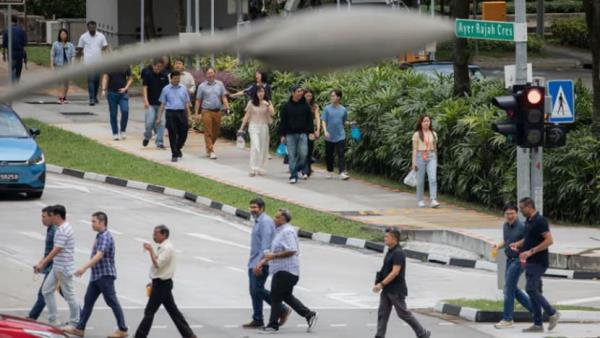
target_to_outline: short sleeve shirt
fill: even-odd
[[[507,258],[518,258],[518,253],[510,248],[511,244],[519,241],[524,238],[526,231],[526,227],[521,221],[517,219],[514,224],[510,224],[506,221],[503,226],[503,238],[505,245],[505,253]]]
[[[108,77],[108,90],[114,92],[118,92],[119,89],[123,88],[127,85],[128,77],[129,79],[132,75],[131,69],[128,67],[120,71],[111,72],[107,73]]]
[[[544,241],[543,234],[550,232],[547,220],[540,214],[536,212],[536,215],[526,221],[526,228],[527,228],[522,251],[528,251],[535,247]],[[538,264],[547,268],[549,265],[549,253],[547,249],[536,253],[528,258],[527,262],[533,264]]]
[[[73,229],[69,223],[66,222],[57,228],[54,239],[54,247],[59,247],[63,249],[54,257],[53,264],[53,270],[70,274],[74,272],[75,239]]]
[[[247,105],[245,110],[249,115],[249,123],[254,124],[269,124],[272,120],[271,113],[268,106],[266,102],[262,101],[259,106],[255,106],[251,100]]]
[[[163,88],[159,101],[165,105],[166,110],[184,110],[186,106],[190,101],[189,95],[187,90],[183,85],[174,86],[170,84]]]
[[[222,82],[215,80],[214,82],[210,83],[207,81],[202,82],[198,87],[197,93],[197,97],[201,102],[201,108],[208,110],[219,110],[223,107],[222,98],[226,94],[226,90]]]
[[[399,275],[391,282],[385,286],[384,285],[383,291],[386,292],[398,294],[405,297],[408,295],[407,291],[407,287],[405,278],[406,266],[406,258],[404,253],[399,244],[397,246],[391,249],[386,253],[381,271],[382,277],[384,279],[390,274],[392,270],[394,265],[399,265],[401,268]]]
[[[91,281],[94,281],[106,276],[112,276],[116,278],[115,253],[115,246],[113,238],[110,231],[106,230],[97,234],[91,256],[92,257],[96,255],[99,250],[104,253],[102,258],[96,265],[91,268]]]
[[[108,46],[107,40],[103,34],[97,31],[93,37],[89,32],[87,32],[81,35],[78,44],[78,48],[83,48],[84,63],[88,64],[99,61],[102,56],[102,49]]]
[[[277,228],[271,247],[271,252],[275,253],[289,251],[297,252],[296,254],[290,257],[275,259],[270,262],[270,274],[274,275],[276,273],[280,271],[285,271],[299,277],[299,248],[298,237],[294,228],[288,223]]]
[[[143,73],[142,78],[143,82],[143,86],[147,86],[147,92],[149,104],[153,106],[157,106],[161,104],[159,100],[163,89],[164,88],[169,85],[168,75],[164,72],[156,73],[152,70],[148,70],[146,69]]]
[[[345,123],[348,117],[348,113],[345,107],[341,105],[334,106],[330,104],[325,107],[322,113],[321,120],[326,123],[327,131],[331,137],[325,141],[336,143],[345,140],[346,136],[345,131]]]

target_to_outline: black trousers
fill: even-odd
[[[306,159],[306,164],[303,170],[303,173],[309,176],[311,175],[313,171],[312,169],[313,159],[314,147],[315,141],[309,139],[308,142],[308,151]]]
[[[341,173],[345,171],[345,140],[343,140],[335,143],[326,141],[325,143],[326,147],[326,163],[328,172],[334,172],[334,162],[335,164],[334,154],[337,154],[339,171]]]
[[[309,318],[312,313],[312,311],[305,306],[301,301],[294,297],[293,292],[294,287],[298,282],[299,278],[296,276],[286,271],[279,271],[273,275],[271,287],[271,312],[268,326],[277,329],[279,328],[279,319],[283,310],[282,308],[283,302],[287,303],[296,313],[305,318]]]
[[[376,338],[384,338],[386,334],[388,321],[393,307],[395,309],[398,317],[405,321],[413,330],[417,337],[423,337],[427,332],[421,325],[408,309],[405,301],[405,297],[396,293],[383,291],[380,295],[380,302],[378,312],[378,318]]]
[[[166,280],[154,279],[152,282],[152,291],[145,309],[144,312],[144,316],[135,334],[135,338],[146,338],[148,335],[152,325],[155,313],[157,312],[161,305],[163,305],[183,338],[195,337],[194,333],[176,305],[172,294],[173,282],[171,279]]]
[[[178,157],[182,156],[181,150],[185,144],[187,138],[189,125],[187,113],[183,110],[166,110],[166,127],[168,131],[169,142],[172,154],[172,157]]]

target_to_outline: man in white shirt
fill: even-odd
[[[183,59],[177,59],[174,64],[174,67],[176,71],[180,72],[181,76],[180,83],[183,86],[187,89],[191,98],[195,95],[196,87],[195,80],[192,74],[185,70],[185,63]],[[169,81],[170,79],[170,73],[169,75]]]
[[[162,304],[163,305],[183,338],[196,338],[196,336],[183,316],[176,305],[172,294],[173,284],[172,278],[174,274],[176,265],[176,258],[175,249],[169,239],[170,232],[167,226],[163,225],[154,227],[153,238],[158,245],[156,252],[150,243],[144,243],[143,247],[149,254],[152,264],[150,275],[152,280],[150,296],[144,312],[144,316],[135,334],[135,338],[145,338],[148,336],[155,314]]]
[[[81,35],[77,47],[77,55],[80,59],[83,55],[83,62],[87,64],[99,61],[102,57],[102,52],[107,50],[109,48],[105,35],[96,31],[96,21],[89,21],[87,24],[88,32]],[[89,104],[92,106],[100,102],[97,98],[100,81],[100,74],[96,74],[88,76],[88,82]]]

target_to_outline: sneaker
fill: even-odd
[[[522,330],[523,333],[533,333],[544,332],[544,329],[542,325],[535,325],[535,324],[527,328]]]
[[[304,180],[308,180],[308,175],[306,173],[302,173],[301,176],[302,179]]]
[[[560,317],[560,314],[557,310],[554,315],[550,316],[549,319],[548,331],[550,331],[554,329],[557,325]]]
[[[61,97],[59,97],[57,102],[59,103],[57,104],[61,104],[61,105],[65,103],[65,99]]]
[[[242,325],[242,328],[247,329],[253,329],[260,328],[264,328],[264,322],[260,321],[252,320],[251,322]]]
[[[290,178],[289,181],[290,184],[296,184],[298,181],[298,179],[296,178]]]
[[[291,316],[292,311],[291,309],[286,307],[282,312],[279,318],[279,325],[280,327],[284,325],[286,325],[285,324],[289,318],[290,314]]]
[[[159,149],[164,150],[167,148],[162,144],[158,144],[157,147]]]
[[[345,172],[342,172],[340,175],[340,179],[343,180],[347,180],[351,177]]]
[[[255,177],[256,176],[256,172],[252,171],[249,173],[250,178],[251,177]]]
[[[94,100],[90,100],[89,102],[89,106],[95,106],[95,101]]]
[[[430,338],[431,336],[431,332],[427,330],[426,330],[424,334],[418,337],[421,338]]]
[[[118,330],[111,334],[112,335],[107,336],[107,338],[124,338],[128,337],[128,333],[129,332],[125,331]]]
[[[144,139],[142,143],[143,147],[145,147],[149,144],[149,140],[145,139]]]
[[[262,330],[258,332],[261,334],[274,334],[278,332],[278,329],[276,329],[272,327],[266,327]]]
[[[513,321],[501,320],[501,321],[493,325],[497,329],[503,329],[512,328],[513,326]]]
[[[82,330],[77,329],[77,328],[70,325],[68,325],[60,329],[63,329],[61,330],[71,335],[73,335],[79,337],[84,337],[84,331]]]
[[[210,158],[211,159],[216,160],[217,158],[216,154],[213,152],[211,152],[209,156]]]
[[[438,203],[437,200],[431,200],[431,205],[430,203],[431,208],[438,208],[440,205],[439,201]]]
[[[171,162],[177,162],[178,161],[178,157],[174,156],[176,157],[172,157]]]
[[[118,141],[119,139],[119,135],[117,134],[113,134],[113,139],[114,141]]]
[[[312,314],[307,319],[308,329],[307,327],[307,332],[311,332],[312,328],[316,325],[318,319],[318,315],[317,312],[312,312]]]
[[[423,201],[419,201],[418,203],[418,207],[420,208],[424,208],[425,206],[425,202]]]
[[[120,139],[125,140],[126,138],[126,132],[121,132],[120,135]]]
[[[328,172],[325,174],[325,178],[327,179],[331,179],[333,178],[333,174],[332,172]]]

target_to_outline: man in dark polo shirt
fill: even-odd
[[[503,317],[501,321],[494,325],[496,329],[512,328],[513,324],[514,304],[515,298],[525,308],[529,311],[531,311],[530,301],[528,295],[522,290],[518,288],[519,279],[523,271],[519,261],[519,252],[511,250],[510,245],[524,238],[526,231],[524,224],[518,218],[518,207],[513,203],[505,205],[504,210],[505,222],[503,225],[503,240],[494,246],[494,250],[505,248],[506,262],[504,294],[504,308]]]
[[[553,238],[547,220],[536,210],[534,201],[530,198],[523,198],[519,204],[520,211],[526,219],[526,224],[527,231],[524,239],[511,245],[512,249],[520,252],[519,258],[521,262],[526,262],[525,271],[527,281],[526,286],[526,290],[530,298],[532,312],[534,324],[530,327],[523,330],[523,332],[544,332],[543,324],[542,309],[549,315],[549,322],[548,331],[553,330],[556,326],[558,322],[560,314],[549,303],[543,295],[541,289],[542,277],[549,266],[549,256],[548,249],[553,243]]]
[[[407,296],[407,288],[405,276],[406,270],[406,257],[399,243],[400,239],[400,231],[396,228],[387,228],[385,236],[385,243],[389,250],[385,256],[382,269],[377,274],[376,283],[373,288],[373,292],[377,293],[381,292],[378,316],[377,332],[375,338],[384,338],[386,333],[388,321],[391,313],[392,307],[394,307],[399,317],[407,323],[414,331],[418,338],[427,338],[431,335],[430,331],[424,329],[418,321],[408,309],[405,300]]]
[[[156,125],[156,118],[160,108],[161,103],[159,100],[163,88],[169,85],[169,79],[167,74],[163,72],[164,66],[160,59],[155,59],[150,69],[145,69],[142,75],[143,85],[143,93],[145,113],[145,129],[143,142],[143,146],[146,147],[153,135],[153,133],[156,134],[156,146],[160,149],[165,149],[164,142],[164,133],[166,122],[165,118],[161,119],[160,124]]]

